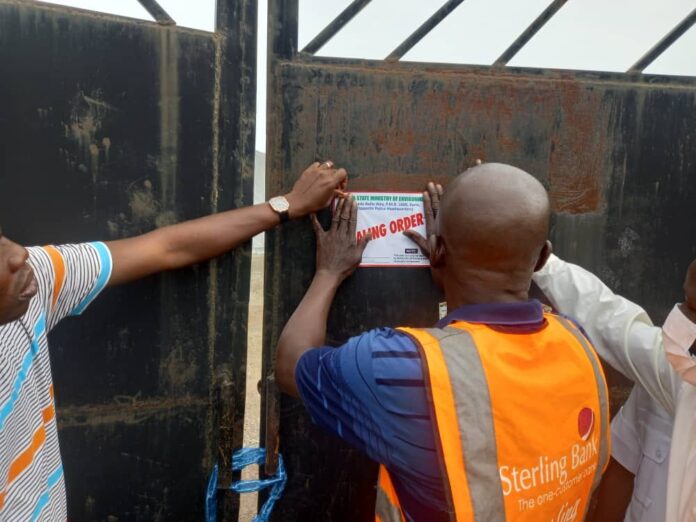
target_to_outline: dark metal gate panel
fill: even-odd
[[[218,32],[213,34],[65,8],[14,1],[0,1],[0,220],[6,235],[24,244],[36,244],[115,239],[145,232],[159,226],[251,203],[252,191],[255,99],[256,1],[218,2]],[[243,416],[250,261],[248,245],[218,261],[106,291],[80,319],[65,321],[51,336],[53,371],[71,520],[201,520],[208,473],[215,459],[228,460],[231,448],[241,445]],[[235,499],[227,497],[228,515],[235,516]]]
[[[595,272],[617,291],[642,304],[656,321],[662,321],[675,301],[681,299],[681,284],[688,262],[696,256],[696,137],[692,129],[696,116],[696,83],[693,78],[681,79],[635,75],[569,72],[324,59],[294,53],[293,15],[281,10],[276,13],[287,39],[275,47],[269,86],[268,193],[286,192],[303,166],[316,159],[330,158],[348,169],[352,190],[421,190],[428,179],[446,182],[479,159],[515,164],[537,176],[550,190],[554,214],[552,237],[558,254]],[[299,403],[283,396],[280,417],[280,449],[287,465],[289,481],[275,520],[370,520],[373,516],[376,465],[313,426]],[[339,291],[328,322],[329,343],[338,343],[364,330],[385,325],[430,326],[437,318],[439,296],[426,269],[360,269]],[[267,236],[265,362],[268,372],[279,332],[309,285],[314,267],[314,243],[310,223],[295,223]]]

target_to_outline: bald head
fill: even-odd
[[[520,169],[506,164],[488,163],[472,168],[461,174],[447,187],[441,203],[439,233],[446,247],[447,264],[454,271],[477,270],[482,273],[497,273],[512,286],[529,286],[529,281],[545,246],[548,234],[550,208],[548,194],[539,181]]]

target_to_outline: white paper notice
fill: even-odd
[[[371,231],[372,237],[363,254],[361,266],[396,266],[425,267],[429,266],[429,261],[421,252],[418,246],[402,234],[404,230],[413,229],[425,236],[425,228],[423,198],[422,193],[398,193],[354,192],[353,196],[358,204],[357,234],[359,238]]]

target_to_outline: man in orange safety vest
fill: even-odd
[[[471,168],[456,178],[444,192],[432,183],[424,194],[429,238],[407,233],[429,256],[434,279],[444,290],[450,314],[430,328],[381,328],[354,337],[339,348],[325,347],[326,319],[337,288],[357,267],[368,238],[356,238],[357,205],[350,198],[338,204],[328,232],[313,219],[318,244],[316,274],[310,287],[279,338],[276,373],[280,388],[302,400],[315,422],[381,462],[375,518],[382,521],[517,521],[570,522],[583,520],[592,494],[606,465],[609,453],[607,388],[599,360],[582,330],[569,319],[544,311],[540,302],[528,298],[532,274],[543,267],[551,252],[548,234],[550,207],[547,192],[535,178],[513,166],[490,163]]]

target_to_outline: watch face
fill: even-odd
[[[289,204],[286,198],[282,196],[270,198],[269,203],[273,209],[275,211],[279,213],[288,211],[289,207]]]

